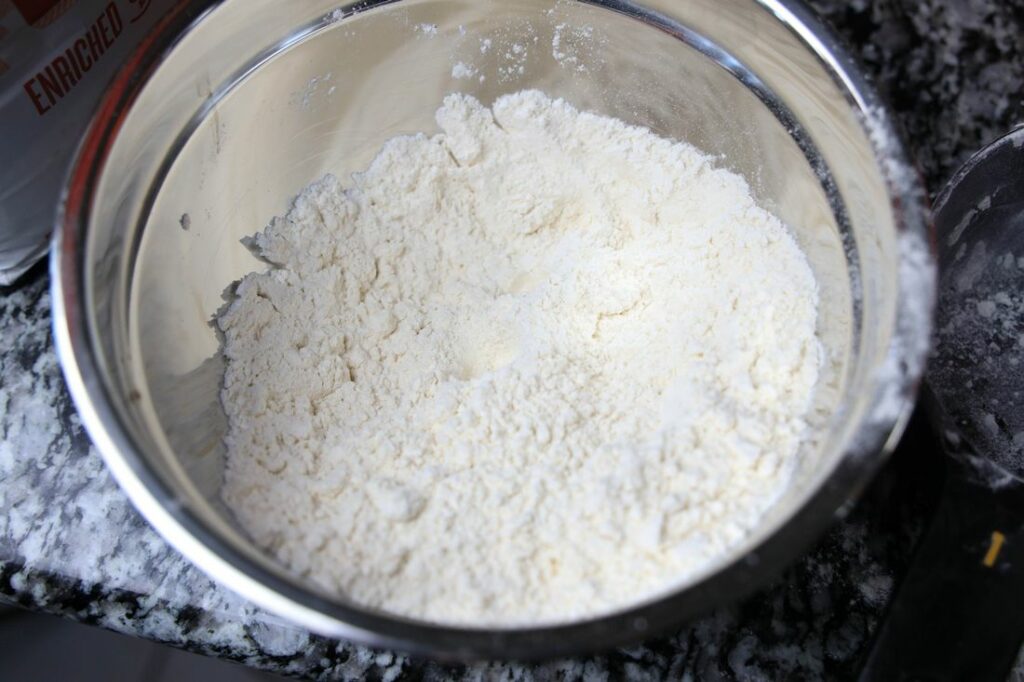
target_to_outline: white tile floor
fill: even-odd
[[[209,658],[175,649],[170,647],[50,616],[0,606],[0,679],[4,682],[46,682],[50,681],[99,682],[275,682],[285,679],[248,669],[241,665]]]

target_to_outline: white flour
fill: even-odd
[[[530,91],[499,98],[491,111],[467,96],[450,95],[436,115],[443,134],[393,139],[348,189],[330,175],[306,189],[288,213],[254,238],[260,253],[278,267],[245,277],[230,308],[220,318],[228,363],[222,398],[230,424],[224,497],[254,539],[304,575],[363,604],[450,623],[506,624],[561,620],[611,610],[668,588],[701,570],[744,538],[788,484],[819,369],[815,280],[802,253],[779,220],[755,206],[745,182],[694,149]]]

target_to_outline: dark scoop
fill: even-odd
[[[940,269],[935,351],[929,365],[924,400],[932,423],[941,435],[945,451],[934,453],[934,466],[945,467],[945,478],[939,502],[865,661],[861,680],[1006,680],[1024,640],[1024,415],[1021,411],[1024,369],[1024,129],[1019,129],[982,150],[958,171],[935,203],[935,220]]]

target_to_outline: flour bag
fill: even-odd
[[[64,177],[78,142],[112,77],[138,43],[175,0],[0,0],[0,284],[9,284],[46,253]]]

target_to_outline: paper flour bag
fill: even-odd
[[[176,0],[0,0],[0,284],[8,284],[45,254],[64,177],[79,140],[108,83],[134,47]]]

